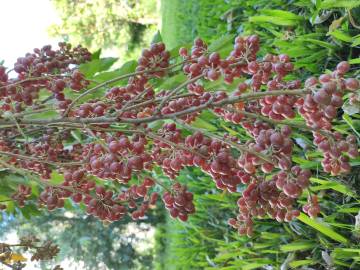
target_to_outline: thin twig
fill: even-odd
[[[114,83],[123,79],[124,79],[139,75],[161,71],[166,71],[171,69],[183,63],[179,63],[170,66],[166,68],[160,68],[153,70],[146,70],[130,73],[116,77],[112,79],[99,84],[98,85],[94,87],[89,89],[80,95],[76,97],[68,107],[63,114],[63,118],[64,116],[65,118],[72,108],[76,103],[79,100],[85,96],[109,84]]]
[[[176,119],[174,119],[175,122],[189,130],[194,131],[199,131],[206,135],[207,136],[215,139],[225,143],[233,147],[243,153],[246,152],[255,156],[269,163],[273,163],[270,157],[261,153],[255,151],[251,149],[237,143],[230,140],[225,139],[215,134],[202,129],[193,127],[180,120]]]
[[[353,27],[360,30],[360,26],[358,25],[357,24],[352,16],[351,11],[351,9],[347,9],[347,11],[349,19],[350,22]]]
[[[120,115],[131,105],[135,102],[137,101],[145,95],[146,95],[151,88],[147,88],[149,89],[146,89],[142,92],[141,92],[124,104],[124,105],[117,114]]]
[[[145,133],[144,131],[144,135],[150,138],[158,140],[163,142],[171,146],[176,149],[180,149],[191,153],[198,156],[203,157],[201,158],[206,159],[209,158],[205,156],[197,151],[194,150],[181,144],[175,143],[168,140],[162,137],[150,132]]]
[[[28,115],[40,113],[52,111],[54,110],[50,108],[43,108],[39,109],[30,111],[26,111],[19,113],[12,114],[13,117],[18,118]]]
[[[159,113],[169,99],[174,95],[180,90],[184,87],[204,77],[205,75],[206,74],[201,74],[197,76],[180,84],[180,85],[170,91],[163,99],[158,107],[155,112],[155,115]]]
[[[159,113],[169,99],[182,89],[184,87],[204,77],[205,77],[205,73],[203,73],[191,79],[184,82],[175,88],[170,91],[161,102],[158,108],[156,109],[155,114],[156,115]],[[237,62],[230,65],[230,67],[234,67],[243,64],[246,58],[245,56],[244,58],[243,58]],[[219,67],[214,70],[216,70],[220,69],[220,67]]]
[[[64,186],[60,185],[52,184],[48,181],[41,180],[41,179],[31,173],[24,170],[19,169],[15,167],[1,159],[0,158],[0,163],[8,169],[21,175],[25,177],[31,178],[34,181],[43,186],[48,187],[60,189],[70,191],[73,193],[79,193],[83,195],[84,196],[90,196],[100,201],[103,199],[99,197],[96,194],[92,195],[83,191],[79,189],[75,189],[69,186]],[[122,204],[121,202],[117,200],[116,203],[118,204]]]
[[[28,160],[35,161],[35,162],[48,164],[54,166],[71,166],[82,165],[85,163],[83,162],[53,162],[41,159],[36,158],[31,156],[26,156],[18,154],[8,152],[0,151],[0,155],[13,157],[19,159],[24,160]]]
[[[46,76],[36,77],[27,78],[16,82],[1,86],[0,85],[0,89],[7,88],[7,87],[21,85],[23,83],[31,81],[43,80],[47,80],[60,77],[68,77],[71,75],[60,75],[62,74],[56,75],[52,75],[50,74]]]
[[[122,111],[127,111],[139,108],[153,103],[158,103],[162,101],[164,99],[162,98],[157,98],[155,99],[149,100],[139,103],[133,105],[128,107]],[[195,96],[197,95],[190,93],[184,93],[186,94],[182,94],[174,96],[169,100],[175,100],[179,98]]]
[[[46,125],[60,123],[69,123],[92,124],[98,124],[125,123],[136,124],[153,122],[157,120],[161,120],[177,118],[182,116],[188,114],[201,111],[207,108],[222,107],[228,104],[232,104],[236,103],[240,101],[257,99],[262,98],[265,96],[292,95],[303,95],[311,91],[307,89],[300,89],[298,90],[284,90],[270,91],[250,93],[243,94],[243,95],[226,98],[217,102],[206,103],[196,107],[191,107],[187,109],[173,113],[169,114],[161,115],[155,115],[147,117],[141,118],[130,118],[108,117],[106,116],[90,118],[68,117],[61,118],[41,119],[27,119],[19,120],[19,125]],[[0,126],[5,125],[16,124],[10,121],[0,121]]]
[[[287,125],[289,126],[298,128],[306,131],[313,132],[318,132],[323,135],[326,136],[332,136],[332,134],[325,130],[317,128],[310,127],[305,124],[294,122],[296,121],[284,120],[275,120],[261,115],[244,111],[233,110],[229,109],[229,111],[235,111],[248,117],[255,119],[259,119],[266,122],[270,123],[274,125]]]

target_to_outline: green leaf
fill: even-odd
[[[316,263],[313,260],[309,259],[305,260],[299,260],[290,262],[289,265],[291,268],[298,269],[298,267],[304,266],[306,265],[310,265]]]
[[[93,77],[94,80],[100,83],[103,82],[107,81],[126,74],[134,72],[136,68],[137,64],[138,63],[134,60],[132,60],[125,63],[118,69],[108,72],[103,72]],[[114,84],[118,84],[119,82],[114,83]],[[124,81],[127,81],[127,79],[124,79]]]
[[[355,7],[360,6],[360,1],[358,0],[324,0],[323,2],[322,0],[320,7],[322,8],[320,9],[337,8],[348,8],[350,9]]]
[[[160,31],[158,30],[155,35],[154,35],[152,40],[151,43],[152,44],[158,43],[163,41]]]
[[[356,197],[356,194],[352,192],[350,188],[346,186],[336,182],[329,182],[327,183],[322,185],[311,187],[312,192],[313,191],[317,191],[322,190],[332,189],[339,192],[351,197]]]
[[[326,184],[330,182],[327,180],[317,178],[313,177],[310,178],[311,182],[312,182],[320,184]]]
[[[354,124],[351,118],[348,114],[344,113],[346,114],[343,114],[343,118],[344,120],[356,134],[360,139],[360,134],[354,126]]]
[[[272,247],[277,244],[274,242],[267,242],[265,243],[254,243],[252,248],[256,250],[258,249],[262,249]]]
[[[209,45],[208,50],[212,52],[217,51],[224,47],[226,45],[230,43],[232,44],[235,36],[233,35],[225,35],[221,37],[214,41]]]
[[[284,235],[277,233],[265,232],[261,232],[261,238],[271,240],[283,237]]]
[[[240,250],[236,252],[229,252],[218,255],[214,260],[214,262],[219,262],[226,261],[228,259],[233,258],[244,255],[244,251],[242,250]]]
[[[350,162],[351,167],[352,166],[360,166],[360,158],[357,158],[353,160]]]
[[[168,78],[164,81],[158,86],[156,86],[157,89],[162,90],[168,90],[174,88],[185,81],[186,81],[187,78],[186,77],[183,73],[179,73],[181,74],[178,74],[169,78]]]
[[[118,59],[118,58],[109,57],[107,58],[96,59],[86,63],[80,65],[79,69],[85,76],[86,78],[91,77],[95,74],[109,69]]]
[[[6,196],[2,194],[0,194],[0,201],[3,201],[10,200],[10,197]]]
[[[215,131],[217,130],[216,126],[215,126],[204,120],[199,117],[196,118],[196,119],[191,125],[198,128],[204,129],[210,131]]]
[[[46,119],[55,118],[59,116],[60,114],[56,111],[45,111],[47,112],[43,112],[30,114],[24,117],[26,119]]]
[[[150,129],[151,127],[151,129],[156,131],[157,130],[163,127],[163,126],[165,122],[166,121],[160,120],[152,122],[151,121],[148,125]]]
[[[304,41],[312,43],[320,46],[323,47],[330,49],[334,49],[338,48],[334,45],[327,42],[322,41],[314,39],[313,39],[307,38],[309,39],[304,39]]]
[[[345,17],[340,17],[340,18],[333,20],[330,26],[329,27],[329,32],[331,32],[339,28],[341,25]]]
[[[29,205],[25,205],[22,209],[21,207],[20,210],[22,214],[26,219],[30,219],[32,215],[33,216],[39,216],[41,213],[35,205],[31,204],[27,204]]]
[[[349,208],[342,208],[337,211],[337,212],[342,213],[357,213],[355,214],[359,213],[360,209],[360,208],[356,207],[351,207]]]
[[[339,253],[344,252],[359,253],[360,255],[360,249],[350,248],[335,248],[334,250],[335,254],[337,252]]]
[[[257,16],[253,16],[249,18],[249,21],[255,23],[269,23],[281,26],[295,26],[299,23],[298,22],[297,20],[292,20],[281,18],[275,17],[273,16],[259,15]]]
[[[310,188],[315,191],[318,190],[328,189],[332,189],[339,192],[351,197],[356,197],[356,194],[347,186],[341,183],[334,180],[328,180],[311,177],[310,180],[313,183],[317,183],[321,185],[312,187]]]
[[[267,30],[272,33],[275,37],[280,39],[284,38],[284,33],[277,31],[273,29],[270,28],[268,29]]]
[[[293,162],[294,162],[300,165],[302,168],[307,169],[313,168],[314,169],[319,167],[320,163],[321,162],[316,161],[312,161],[306,160],[296,156],[293,156],[292,158]]]
[[[64,182],[64,176],[54,171],[51,174],[51,178],[49,182],[54,185],[58,185]]]
[[[6,212],[9,214],[13,214],[15,211],[15,203],[12,201],[10,201],[5,204],[7,205]]]
[[[344,237],[336,232],[328,226],[325,225],[314,219],[312,219],[305,214],[304,213],[300,213],[300,215],[298,218],[300,221],[306,224],[325,235],[334,240],[341,243],[346,244],[348,243],[348,240]]]
[[[64,202],[64,208],[69,211],[73,210],[74,208],[71,202],[71,200],[67,199],[65,199]]]
[[[351,266],[352,268],[352,265],[348,264],[338,260],[334,260],[334,264],[343,266],[344,267],[346,268],[344,269],[350,269]]]
[[[241,266],[237,269],[246,270],[259,269],[260,267],[274,263],[272,262],[274,261],[267,259],[256,258],[245,261],[246,260],[237,260],[230,262],[233,265]]]
[[[231,136],[237,136],[238,134],[238,132],[233,130],[233,129],[230,128],[226,126],[227,125],[221,122],[220,125],[220,126],[226,130]]]
[[[3,177],[2,176],[2,181],[6,181],[7,182],[6,185],[15,188],[13,189],[17,189],[17,186],[20,184],[29,185],[29,183],[27,179],[23,176],[11,174],[8,174]]]
[[[40,193],[39,188],[39,184],[37,182],[33,181],[31,183],[32,193],[33,195],[38,196],[39,196]]]
[[[328,32],[328,35],[330,35],[337,39],[341,41],[347,42],[349,43],[353,41],[352,37],[346,33],[342,32],[344,31],[337,30],[335,30],[331,32]]]
[[[102,49],[101,48],[99,49],[93,53],[92,54],[91,58],[92,60],[96,60],[100,58],[101,53]]]
[[[359,35],[355,37],[353,37],[353,41],[351,46],[354,47],[360,45],[360,36]]]
[[[280,18],[288,20],[292,20],[301,21],[305,18],[301,16],[300,16],[288,11],[280,10],[269,10],[265,9],[261,11],[261,13],[266,15]]]
[[[71,134],[75,140],[81,144],[82,143],[81,132],[78,130],[73,130],[72,129]]]
[[[327,50],[324,49],[320,50],[318,48],[317,52],[312,53],[310,56],[305,57],[300,60],[297,61],[297,64],[302,63],[310,63],[317,62],[328,54]]]
[[[312,241],[294,241],[294,242],[280,246],[280,250],[284,252],[289,252],[301,250],[305,250],[312,249],[316,247],[316,243]]]
[[[286,49],[285,49],[282,51],[292,57],[303,57],[308,55],[312,55],[313,53],[313,51],[306,47],[302,46],[292,46],[292,48]]]
[[[270,263],[268,263],[250,263],[245,265],[240,269],[245,270],[259,269],[261,267],[266,265]],[[272,261],[269,262],[271,263]]]
[[[350,248],[335,248],[331,254],[331,258],[332,257],[336,259],[347,259],[352,258],[356,256],[359,256],[360,252],[360,249]]]
[[[352,64],[360,64],[360,58],[356,58],[349,60],[349,63]]]

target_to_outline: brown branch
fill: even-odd
[[[204,77],[205,75],[206,74],[201,74],[197,76],[180,84],[180,85],[170,91],[168,95],[167,94],[161,102],[158,108],[156,109],[155,114],[155,115],[159,113],[167,101],[180,90],[184,87]]]
[[[217,102],[209,102],[196,107],[191,107],[187,109],[177,112],[169,114],[163,115],[154,115],[149,117],[139,118],[128,118],[106,117],[107,116],[90,118],[70,117],[59,118],[45,119],[24,119],[22,120],[18,119],[20,125],[46,125],[60,123],[67,123],[90,124],[98,124],[125,123],[134,124],[147,123],[152,122],[157,120],[172,119],[188,114],[201,111],[207,108],[222,107],[228,104],[232,104],[236,103],[240,101],[250,100],[262,98],[265,96],[293,95],[303,95],[311,91],[307,89],[300,89],[298,90],[286,90],[268,91],[262,92],[248,93],[238,96],[226,98]],[[6,120],[8,121],[0,121],[0,126],[5,125],[16,124],[12,121]]]
[[[148,89],[146,89],[142,92],[141,92],[124,104],[124,105],[117,114],[120,115],[125,111],[126,111],[129,106],[133,104],[145,95],[147,94],[150,89],[149,87]]]
[[[219,102],[218,103],[219,106],[229,104],[235,103],[241,101],[245,101],[260,99],[266,96],[270,96],[291,95],[300,95],[300,96],[311,92],[311,90],[309,89],[296,89],[292,90],[277,90],[271,91],[255,92],[245,93],[239,96],[236,96],[225,99]]]
[[[184,82],[175,88],[171,90],[167,96],[162,100],[159,106],[156,110],[154,114],[158,114],[164,106],[167,101],[174,95],[184,87],[206,76],[205,75],[204,73],[201,74],[191,79]],[[243,58],[237,62],[230,65],[230,67],[234,67],[238,65],[244,64],[246,57]],[[218,70],[221,68],[219,67],[215,69]]]
[[[35,134],[40,131],[44,130],[44,127],[38,127],[40,128],[29,129],[31,130],[26,130],[26,133],[24,133],[28,136],[32,134]],[[21,135],[23,135],[18,131],[19,133],[5,138],[5,140],[8,140],[9,141]]]
[[[26,156],[18,154],[8,152],[0,151],[0,155],[13,157],[17,159],[34,161],[39,163],[43,163],[54,166],[71,166],[82,165],[85,163],[83,162],[53,162],[41,159],[36,158],[31,156]]]
[[[181,144],[178,144],[170,141],[155,134],[150,132],[151,133],[147,132],[147,134],[144,130],[144,135],[150,138],[155,139],[161,141],[162,141],[167,144],[177,149],[180,149],[191,153],[198,156],[203,157],[201,158],[206,159],[209,158],[196,151],[192,149]]]
[[[23,176],[25,176],[33,179],[34,181],[43,186],[48,187],[56,188],[70,191],[73,193],[79,193],[85,196],[89,196],[90,195],[91,197],[100,201],[104,200],[96,195],[97,194],[91,195],[79,189],[74,189],[73,187],[69,186],[64,186],[53,184],[52,184],[48,181],[43,180],[34,175],[30,172],[23,170],[17,168],[8,163],[1,159],[0,158],[0,163],[8,169],[13,171]],[[122,202],[117,200],[116,203],[118,204],[122,204]]]
[[[46,76],[36,77],[32,77],[28,78],[12,83],[6,85],[0,86],[0,89],[6,88],[10,86],[14,86],[21,85],[23,83],[32,81],[43,80],[48,80],[53,78],[62,77],[68,77],[71,75],[60,75],[62,74],[56,75],[52,75],[50,74]]]
[[[274,125],[287,125],[289,126],[298,128],[306,131],[313,132],[318,132],[323,135],[328,137],[329,136],[333,137],[333,135],[327,131],[317,128],[310,127],[305,124],[299,123],[289,120],[276,120],[263,116],[259,114],[251,113],[250,112],[233,110],[248,117],[255,119],[259,119],[266,122],[270,123]]]
[[[123,79],[129,78],[134,76],[139,75],[161,71],[166,71],[171,69],[184,63],[182,62],[170,66],[166,68],[159,68],[151,70],[146,70],[130,73],[116,77],[112,79],[99,84],[96,86],[87,90],[75,98],[65,111],[63,114],[63,117],[66,117],[69,112],[76,103],[79,100],[85,96],[109,84],[119,81]]]
[[[270,157],[261,153],[255,151],[251,149],[230,140],[225,139],[222,137],[215,134],[202,129],[191,126],[180,120],[175,120],[175,122],[189,130],[194,131],[199,131],[211,138],[213,138],[231,146],[238,150],[242,153],[246,152],[255,156],[269,163],[273,163]]]
[[[16,113],[12,115],[13,117],[18,118],[29,115],[34,114],[41,113],[45,112],[54,111],[53,109],[49,108],[42,108],[38,109],[30,111],[24,111],[20,113]]]
[[[74,98],[72,102],[67,108],[63,114],[63,117],[66,117],[69,112],[76,103],[79,100],[85,96],[107,85],[118,81],[124,79],[134,76],[139,75],[146,73],[145,69],[144,71],[141,71],[130,73],[116,77],[112,79],[99,84],[96,86],[87,90],[75,98]]]
[[[128,107],[123,111],[127,111],[139,108],[153,103],[158,103],[162,101],[164,99],[162,98],[155,98],[157,99],[148,100]],[[186,94],[182,94],[174,96],[169,100],[172,100],[184,97],[196,96],[195,94],[189,93],[184,93]]]
[[[103,132],[120,132],[133,134],[134,133],[142,133],[144,132],[139,130],[133,129],[127,129],[119,127],[107,128],[105,128],[97,126],[91,126],[91,124],[90,123],[87,127],[92,130]],[[75,129],[83,129],[84,127],[84,125],[83,124],[71,123],[61,123],[62,128],[63,127],[67,127]],[[50,126],[53,124],[49,124]],[[55,124],[53,125],[58,125],[56,124]]]

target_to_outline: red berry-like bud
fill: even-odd
[[[345,84],[347,89],[353,91],[354,91],[360,88],[360,84],[358,80],[354,78],[348,78],[347,80],[346,78]]]
[[[348,62],[344,61],[340,62],[337,66],[336,69],[340,74],[344,74],[348,72],[350,68],[350,64]]]

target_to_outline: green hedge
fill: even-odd
[[[163,0],[161,9],[162,15],[162,33],[165,43],[171,48],[190,42],[198,35],[209,42],[216,40],[220,36],[227,33],[246,34],[257,34],[261,37],[263,53],[268,52],[287,53],[295,60],[296,68],[304,68],[312,72],[319,72],[324,69],[333,67],[340,59],[347,59],[354,63],[360,63],[360,30],[358,26],[360,22],[360,0],[341,0],[337,1],[331,0],[296,0],[292,1],[282,0],[246,0],[242,1],[228,0],[189,0],[185,1],[179,0]]]
[[[345,178],[313,177],[311,190],[320,194],[323,219],[311,220],[303,215],[297,220],[283,225],[265,219],[256,222],[254,238],[241,237],[226,224],[226,218],[236,214],[236,196],[222,193],[214,187],[211,179],[196,170],[182,172],[179,179],[194,192],[197,212],[186,224],[168,218],[157,234],[157,269],[262,269],[266,266],[272,266],[268,269],[301,269],[301,267],[311,267],[315,269],[359,269],[360,253],[360,225],[354,220],[360,209],[359,199],[360,159],[353,161],[353,174]],[[359,75],[360,53],[360,19],[360,0],[342,0],[295,0],[291,1],[279,0],[253,0],[235,1],[229,0],[199,1],[162,0],[162,37],[170,49],[189,42],[198,35],[210,43],[227,34],[259,34],[262,44],[261,56],[268,52],[289,54],[294,61],[300,78],[306,76],[308,72],[317,73],[325,72],[341,60],[350,60],[354,75]],[[343,114],[335,125],[335,129],[345,134],[360,130],[360,116]],[[305,156],[301,153],[301,148],[297,148],[300,157],[293,162],[315,170],[318,165],[316,159],[317,153],[313,152]],[[237,135],[244,136],[236,126],[218,121],[209,117],[207,124],[214,125],[214,131],[224,129]],[[306,141],[306,134],[297,134],[298,138]],[[305,193],[302,203],[306,200]]]

